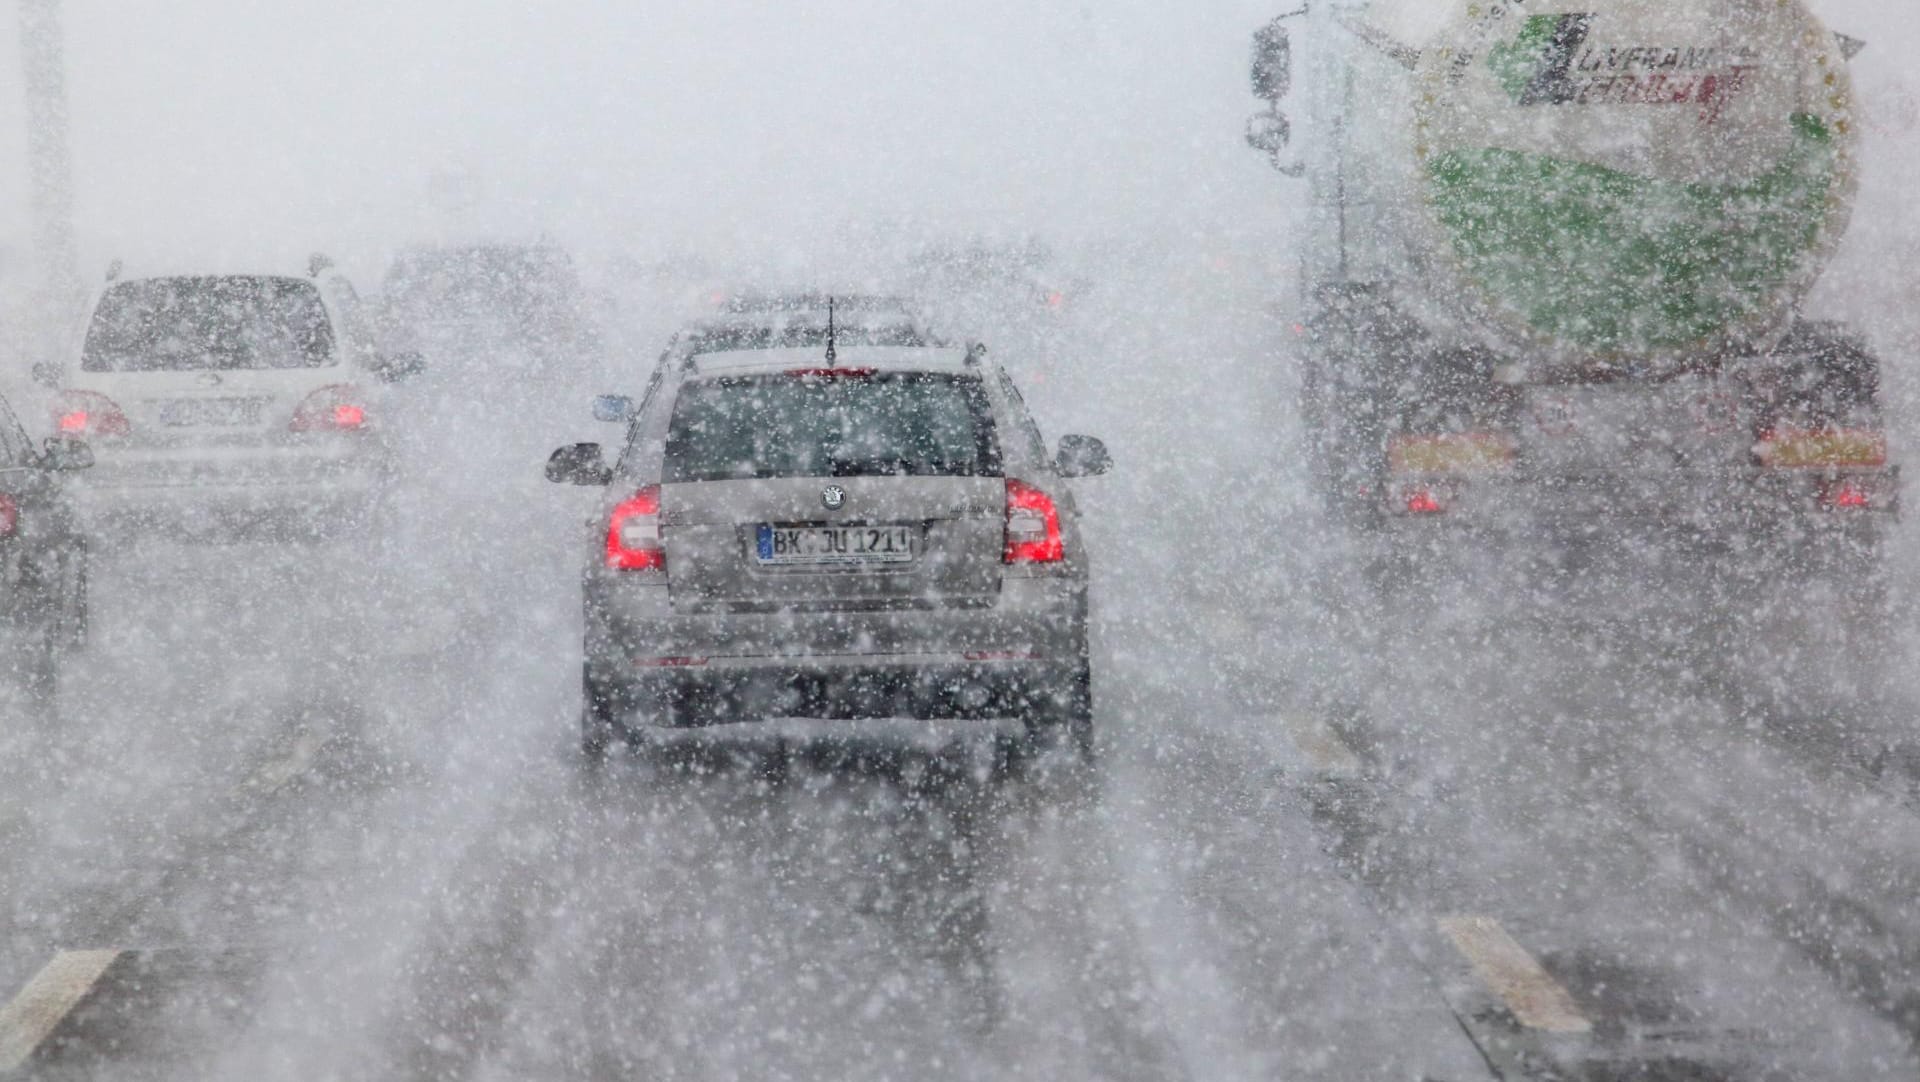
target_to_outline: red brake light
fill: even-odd
[[[124,413],[110,398],[97,392],[78,390],[65,390],[55,400],[52,407],[56,429],[64,435],[79,437],[112,437],[125,436],[130,433],[130,425]]]
[[[319,389],[308,396],[296,410],[289,427],[292,432],[321,431],[360,431],[368,427],[368,417],[363,395],[355,386],[344,384],[334,384]]]
[[[877,369],[870,367],[818,367],[816,368],[799,368],[787,370],[785,374],[792,377],[807,379],[824,379],[829,380],[843,378],[861,379],[873,377]]]
[[[1064,560],[1064,547],[1056,505],[1047,493],[1020,480],[1007,478],[1005,482],[1006,494],[1006,512],[1004,562],[1008,564],[1058,562]]]
[[[1872,486],[1864,481],[1847,478],[1838,478],[1821,483],[1818,494],[1818,502],[1822,507],[1831,510],[1871,509],[1875,507],[1874,491]]]
[[[1405,495],[1405,507],[1408,514],[1436,514],[1445,512],[1445,506],[1430,489],[1416,488],[1407,491]]]
[[[12,537],[17,530],[19,514],[17,502],[11,495],[0,493],[0,538]]]
[[[665,552],[659,533],[660,489],[659,485],[650,485],[641,489],[632,497],[616,506],[611,513],[606,545],[606,566],[618,570],[665,570]]]
[[[1867,493],[1858,487],[1849,484],[1842,486],[1830,496],[1830,505],[1836,508],[1859,508],[1871,506],[1871,500]]]

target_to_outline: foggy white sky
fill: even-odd
[[[1273,7],[1269,0],[1187,4],[981,0],[964,5],[855,0],[790,4],[728,0],[698,4],[406,3],[360,0],[294,5],[218,0],[158,4],[68,0],[66,16],[81,237],[88,258],[299,257],[316,245],[333,245],[378,267],[378,254],[359,248],[452,232],[554,233],[577,243],[771,250],[817,245],[843,221],[1073,234],[1273,213],[1273,181],[1237,140],[1252,104],[1245,90],[1246,33]],[[0,15],[0,162],[20,161],[19,71],[14,14]],[[0,224],[13,245],[23,233],[24,175],[0,165]]]
[[[1272,228],[1297,190],[1272,176],[1238,140],[1251,101],[1244,76],[1248,31],[1282,6],[1273,0],[903,3],[893,0],[718,0],[697,4],[410,2],[354,0],[288,5],[239,0],[67,0],[66,21],[84,271],[118,253],[140,261],[297,262],[316,246],[334,250],[362,280],[373,278],[391,245],[449,234],[556,235],[584,248],[694,251],[787,260],[831,245],[847,223],[922,231],[1112,235],[1144,230],[1205,235]],[[1920,50],[1920,3],[1831,0],[1815,6],[1836,27],[1873,40],[1857,71],[1871,102],[1892,96],[1907,125],[1871,136],[1867,199],[1899,190],[1915,143],[1906,59]],[[16,16],[0,8],[0,256],[17,260],[25,241],[25,193]]]

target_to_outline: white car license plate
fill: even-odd
[[[875,564],[912,562],[920,543],[919,527],[900,525],[801,527],[762,523],[756,529],[756,560],[763,565],[826,564]]]
[[[257,398],[221,398],[217,399],[179,399],[162,403],[159,414],[160,423],[173,427],[207,425],[244,425],[258,423],[265,401]]]

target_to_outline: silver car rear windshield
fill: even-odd
[[[281,277],[225,276],[158,278],[121,283],[108,290],[96,308],[83,348],[82,369],[93,372],[289,369],[323,367],[334,363],[334,338],[318,289],[306,280]]]
[[[990,405],[977,376],[930,373],[877,373],[859,368],[708,378],[682,387],[669,421],[662,480],[671,483],[714,480],[869,475],[934,476],[996,476],[1002,469]]]

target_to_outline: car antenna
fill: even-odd
[[[828,303],[829,320],[827,331],[827,344],[825,360],[831,363],[837,361],[836,340],[835,309],[835,297],[829,296]]]

